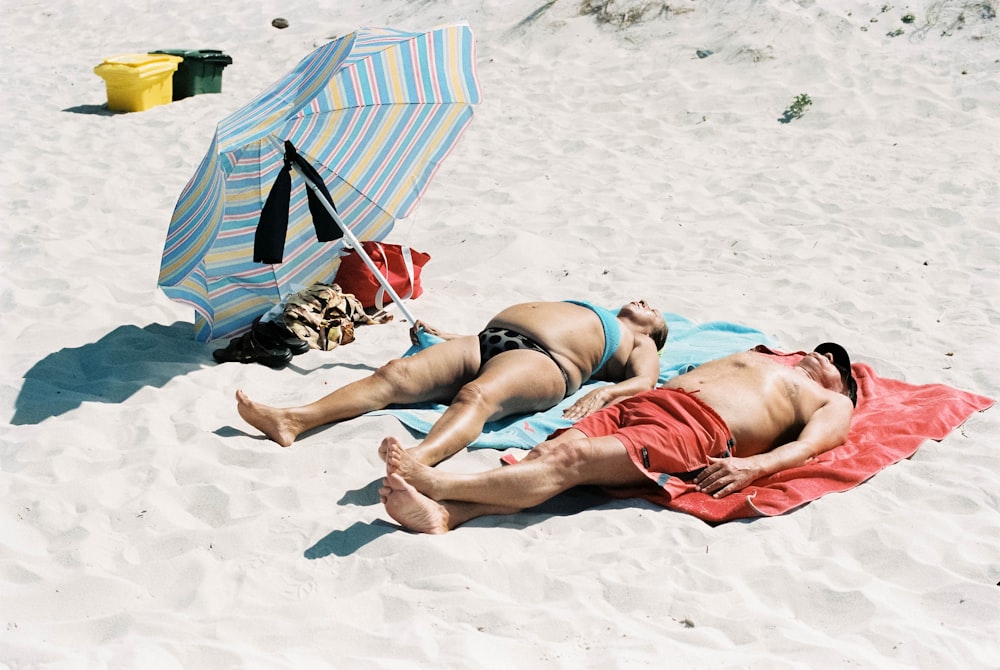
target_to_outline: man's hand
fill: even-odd
[[[709,457],[711,463],[695,477],[694,482],[699,491],[721,498],[740,490],[764,474],[755,465],[754,458],[740,458],[736,457],[720,458]]]

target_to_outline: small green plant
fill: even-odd
[[[621,9],[615,4],[615,0],[582,0],[579,10],[580,15],[594,15],[600,24],[611,24],[620,29],[627,28],[665,15],[674,10],[666,2],[656,1],[646,2],[638,6]],[[549,5],[553,4],[555,0],[550,0]]]
[[[914,23],[916,19],[912,13],[906,13],[901,19],[903,23],[910,24]]]
[[[802,117],[808,107],[812,105],[812,100],[808,95],[803,93],[797,96],[789,107],[784,111],[782,116],[778,120],[782,123],[790,123],[791,121]]]

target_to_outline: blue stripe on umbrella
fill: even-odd
[[[330,42],[306,57],[292,72],[220,122],[208,153],[180,196],[165,243],[159,283],[169,297],[191,305],[196,309],[195,328],[198,341],[234,335],[249,326],[252,320],[300,286],[332,279],[339,262],[340,242],[318,243],[311,223],[304,186],[294,170],[283,263],[271,266],[252,263],[253,240],[261,208],[283,163],[283,141],[290,140],[323,177],[341,217],[360,240],[381,239],[391,230],[394,220],[409,215],[436,170],[471,119],[472,107],[480,98],[472,34],[467,25],[455,25],[420,34],[386,28],[365,30]],[[391,107],[364,106],[375,100]]]

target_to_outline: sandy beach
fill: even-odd
[[[156,284],[164,239],[176,200],[206,152],[216,125],[329,39],[368,25],[420,30],[465,20],[474,31],[483,102],[412,215],[397,222],[387,239],[431,254],[414,315],[445,330],[473,332],[502,307],[526,300],[584,299],[611,307],[638,297],[697,322],[723,320],[758,328],[786,352],[836,340],[885,377],[999,397],[1000,321],[1000,22],[997,2],[834,3],[763,2],[369,1],[329,9],[305,2],[24,2],[6,8],[2,31],[0,235],[0,668],[717,668],[1000,668],[1000,413],[994,406],[848,492],[831,494],[782,516],[715,525],[638,500],[614,500],[576,490],[516,516],[484,517],[439,538],[401,531],[379,504],[380,439],[416,440],[391,416],[366,416],[310,433],[288,448],[276,446],[241,420],[233,398],[238,388],[273,406],[300,404],[367,373],[410,346],[405,320],[359,328],[357,341],[330,352],[310,351],[282,370],[212,361],[212,350],[226,343],[193,340],[193,309],[168,300]],[[219,49],[232,56],[219,94],[199,95],[137,113],[110,113],[95,66],[114,54],[177,49]],[[501,451],[469,449],[439,466],[463,472],[495,467]],[[783,117],[800,95],[810,99],[799,118]]]

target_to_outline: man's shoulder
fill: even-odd
[[[802,358],[805,352],[793,352],[787,353],[774,350],[765,345],[761,344],[749,350],[741,353],[759,360],[767,360],[780,365],[788,367],[794,367],[797,362]]]
[[[769,352],[759,351],[756,348],[746,351],[737,352],[724,357],[719,361],[727,361],[733,364],[741,366],[758,365],[767,365],[775,359]]]

